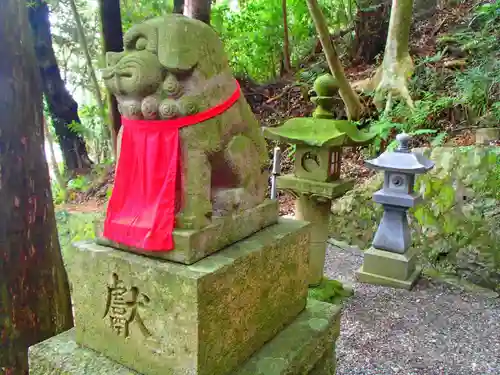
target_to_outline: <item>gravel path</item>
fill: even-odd
[[[328,250],[325,265],[325,271],[328,276],[352,284],[356,293],[346,304],[342,317],[342,328],[337,347],[338,375],[473,375],[500,374],[500,300],[482,295],[474,295],[442,283],[421,279],[412,291],[399,290],[357,283],[354,280],[354,273],[362,264],[362,253],[356,249],[331,245]]]

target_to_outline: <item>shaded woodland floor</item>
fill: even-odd
[[[399,290],[357,283],[354,280],[354,272],[362,265],[363,255],[360,250],[348,247],[329,246],[325,266],[325,272],[328,276],[353,285],[355,294],[346,303],[341,319],[341,332],[336,351],[338,363],[337,375],[473,375],[500,374],[500,300],[486,295],[472,294],[446,284],[422,278],[412,291]]]

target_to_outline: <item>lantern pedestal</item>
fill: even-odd
[[[404,254],[411,245],[411,235],[407,217],[407,208],[394,206],[384,205],[384,211],[383,216],[372,243],[373,247],[379,249],[397,253]]]
[[[316,286],[321,283],[323,276],[323,271],[326,253],[326,242],[328,238],[328,226],[331,204],[331,200],[327,199],[320,201],[311,198],[305,195],[301,195],[295,200],[296,214],[296,218],[311,223],[311,234],[309,248],[309,273],[308,280],[309,286]]]
[[[332,200],[344,194],[353,187],[354,182],[347,180],[338,180],[330,182],[323,182],[300,178],[289,174],[277,177],[277,185],[278,189],[289,192],[296,197],[295,204],[295,213],[296,219],[305,221],[311,223],[311,236],[309,248],[309,286],[314,287],[319,285],[323,279],[323,272],[327,243],[329,232],[328,226]]]
[[[323,280],[323,271],[329,230],[328,226],[332,200],[344,194],[353,187],[354,182],[349,180],[338,180],[330,182],[324,182],[301,178],[289,174],[277,177],[277,185],[278,189],[289,192],[296,197],[295,204],[295,213],[296,219],[311,223],[311,235],[309,249],[309,275],[308,279],[310,287],[315,287],[321,284]]]
[[[324,182],[307,179],[299,178],[293,175],[286,175],[277,177],[277,185],[278,189],[289,192],[296,197],[295,203],[296,215],[296,219],[305,221],[311,223],[311,236],[309,248],[309,286],[314,287],[319,285],[323,279],[323,272],[327,242],[329,234],[328,226],[332,200],[350,190],[354,184],[354,181],[339,180],[331,182]]]
[[[364,262],[362,267],[358,270],[356,274],[358,281],[366,283],[410,290],[419,278],[421,271],[421,267],[417,266],[417,251],[413,248],[403,254],[377,249],[373,247],[364,252]]]

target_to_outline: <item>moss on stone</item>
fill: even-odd
[[[215,218],[209,226],[197,231],[175,229],[173,235],[176,248],[170,252],[152,253],[145,253],[150,256],[161,258],[185,264],[191,264],[228,245],[252,234],[268,226],[276,223],[278,219],[278,202],[273,200],[267,200],[261,204],[251,209],[225,217]],[[98,237],[101,233],[105,216],[105,207],[100,212],[69,212],[65,210],[59,210],[56,214],[59,238],[62,251],[65,256],[71,253],[72,243],[84,240],[91,240]],[[123,249],[139,253],[145,252],[139,249],[128,249],[123,246],[118,246]],[[97,239],[102,245],[109,245],[109,241],[102,239]]]
[[[192,265],[185,265],[163,261],[101,246],[88,242],[77,244],[72,255],[67,257],[68,271],[73,288],[77,342],[98,351],[123,364],[149,375],[163,375],[168,371],[174,372],[189,368],[192,373],[202,375],[225,374],[245,360],[295,318],[305,307],[307,292],[309,224],[301,221],[281,219],[278,224],[273,225]],[[129,336],[121,337],[110,327],[109,317],[105,319],[109,282],[113,275],[119,278],[126,288],[136,288],[137,292],[147,297],[148,304],[137,308],[146,329],[146,334],[142,324],[134,321],[129,324]]]
[[[353,122],[345,120],[336,120],[316,118],[294,118],[287,121],[282,126],[264,128],[264,135],[268,138],[292,144],[302,144],[310,146],[323,147],[331,147],[344,146],[368,143],[374,138],[375,134],[360,131]]]
[[[306,309],[295,321],[276,336],[271,342],[267,344],[239,369],[232,375],[303,375],[307,374],[330,375],[335,366],[334,348],[336,340],[340,332],[340,306],[323,303],[310,298]]]
[[[278,176],[277,181],[277,185],[278,189],[292,192],[294,194],[301,194],[310,195],[314,197],[320,197],[326,199],[333,199],[342,195],[354,186],[354,181],[347,180],[340,180],[329,182],[316,181],[308,179],[296,177],[294,174],[287,174],[286,175]]]
[[[384,178],[383,174],[379,173],[364,183],[356,186],[341,197],[333,201],[332,206],[332,214],[330,217],[330,235],[334,238],[359,247],[364,250],[369,247],[381,218],[383,210],[381,205],[375,204],[372,199],[373,194],[382,187]]]
[[[149,252],[137,248],[133,248],[113,243],[105,238],[98,238],[97,242],[106,246],[110,246],[140,254],[186,264],[192,264],[227,246],[251,235],[266,227],[275,224],[278,219],[278,201],[268,199],[261,204],[250,209],[224,216],[214,217],[210,225],[198,230],[192,230],[174,229],[173,233],[173,237],[175,248],[170,251]],[[225,192],[226,196],[230,193]]]
[[[309,299],[306,309],[289,325],[270,341],[257,351],[253,355],[249,360],[229,374],[234,375],[333,375],[335,371],[335,343],[340,331],[340,307],[333,305]],[[30,348],[29,358],[30,364],[30,375],[94,375],[98,374],[115,375],[138,375],[140,374],[92,350],[77,345],[75,338],[75,328],[38,344]],[[162,375],[168,375],[173,373],[164,368]],[[220,373],[212,371],[211,375]]]
[[[114,375],[142,375],[120,364],[111,360],[103,355],[89,349],[83,348],[78,345],[75,340],[75,329],[72,329],[33,346],[29,350],[29,359],[30,375],[95,375],[99,374]]]
[[[332,74],[326,73],[328,74],[323,74],[317,77],[313,84],[313,88],[317,96],[330,97],[338,93],[339,86],[338,82]]]
[[[333,304],[339,304],[346,299],[354,294],[353,289],[347,286],[343,285],[340,281],[328,279],[329,278],[324,277],[319,285],[315,287],[310,287],[308,293],[308,297],[316,300]]]

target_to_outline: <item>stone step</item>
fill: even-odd
[[[308,300],[307,308],[289,325],[264,346],[239,368],[228,373],[234,375],[335,375],[335,343],[340,331],[340,307],[314,300]],[[31,347],[29,351],[30,375],[137,375],[141,374],[116,362],[97,352],[80,346],[75,341],[75,329],[70,330]],[[189,368],[181,369],[174,372],[165,367],[163,371],[163,375],[178,374],[193,374]],[[210,373],[212,375],[220,375],[225,373],[224,368]]]

